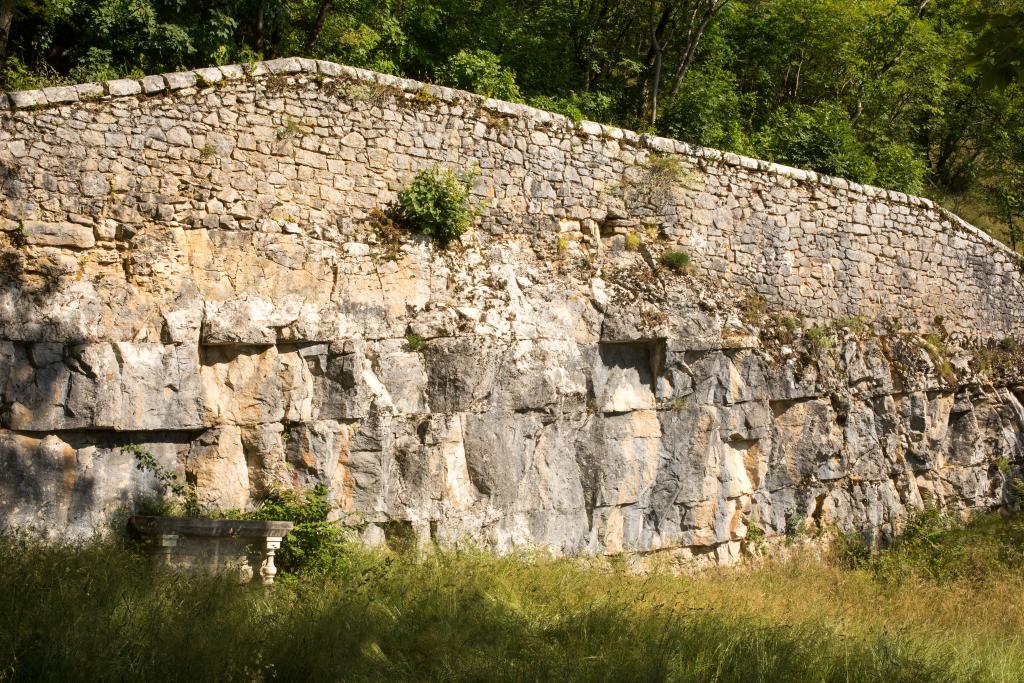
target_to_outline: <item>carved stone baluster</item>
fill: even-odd
[[[277,569],[274,563],[275,553],[281,546],[282,537],[276,537],[272,536],[265,539],[265,547],[266,557],[261,572],[263,583],[265,585],[273,585],[275,577],[277,573]]]
[[[162,563],[167,566],[172,566],[172,557],[174,549],[177,545],[179,537],[177,534],[165,534],[156,535],[156,541],[158,548],[158,552]]]

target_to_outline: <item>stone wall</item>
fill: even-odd
[[[924,199],[583,121],[577,125],[558,115],[456,91],[326,63],[292,59],[256,65],[248,72],[237,66],[127,81],[8,94],[13,110],[3,115],[8,221],[23,221],[31,241],[89,249],[146,219],[170,227],[264,231],[315,230],[357,240],[360,219],[389,202],[414,170],[436,163],[462,169],[479,168],[478,194],[486,200],[479,229],[493,235],[525,234],[551,240],[558,231],[654,230],[692,255],[697,267],[737,293],[757,292],[787,308],[824,320],[847,314],[894,318],[927,326],[940,315],[948,328],[995,338],[1020,332],[1024,326],[1022,261],[985,234]],[[105,330],[103,338],[122,338]]]
[[[83,535],[157,485],[122,446],[139,445],[194,483],[203,504],[242,509],[270,487],[328,486],[337,511],[375,541],[396,524],[449,543],[468,538],[502,549],[539,544],[560,552],[670,552],[733,559],[752,521],[772,535],[803,526],[855,528],[883,538],[925,497],[965,511],[1004,503],[1005,467],[1022,459],[1024,420],[1019,372],[987,377],[958,349],[895,330],[1000,340],[1024,332],[1021,260],[977,230],[921,199],[541,112],[529,108],[322,62],[287,60],[8,95],[0,135],[5,242],[0,256],[0,512],[7,524]],[[471,232],[445,252],[408,233],[392,244],[374,219],[416,170],[436,164],[476,172],[480,213]],[[881,337],[846,326],[823,344],[798,330],[841,316],[896,320]],[[753,319],[737,302],[756,293],[778,310],[806,319],[779,337],[770,328],[789,317]],[[658,265],[658,255],[671,248],[691,253],[695,271],[680,275]]]

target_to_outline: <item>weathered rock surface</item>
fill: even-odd
[[[541,545],[559,553],[653,553],[733,561],[752,524],[772,535],[833,526],[883,540],[925,499],[964,512],[1003,504],[1007,473],[1024,462],[1024,380],[1018,352],[967,341],[999,340],[1024,333],[1020,263],[1007,252],[923,200],[700,150],[440,89],[306,60],[281,60],[244,73],[228,67],[105,84],[109,98],[39,107],[32,96],[17,97],[0,133],[5,226],[0,262],[0,524],[84,536],[158,486],[121,447],[139,445],[195,486],[201,504],[243,509],[272,487],[327,486],[338,515],[367,525],[367,539],[402,521],[425,540],[478,542],[500,550]],[[392,244],[376,232],[370,212],[384,208],[415,170],[433,163],[481,169],[476,192],[484,207],[472,231],[446,252],[411,234]],[[695,272],[679,275],[658,264],[665,249],[685,249],[694,256]],[[672,155],[682,170],[667,179],[650,170],[653,152]],[[835,315],[859,315],[880,321],[872,333],[856,318],[824,329]]]

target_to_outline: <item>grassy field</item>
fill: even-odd
[[[872,558],[849,548],[821,561],[810,552],[795,551],[786,561],[759,561],[746,567],[685,578],[658,573],[642,577],[606,567],[531,557],[498,558],[484,553],[393,554],[348,548],[330,573],[290,576],[271,589],[210,577],[189,577],[161,570],[114,542],[55,547],[11,538],[0,543],[0,680],[94,681],[435,680],[462,681],[1024,681],[1024,518],[985,518],[966,530],[950,529],[935,515],[921,522],[903,545]]]

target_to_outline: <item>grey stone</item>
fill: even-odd
[[[189,71],[187,72],[179,72],[163,74],[163,78],[166,83],[168,89],[172,91],[188,88],[195,86],[197,82],[196,73]]]
[[[106,176],[101,173],[94,171],[86,171],[81,176],[81,191],[84,196],[89,197],[97,197],[104,196],[110,193],[111,186]]]
[[[163,91],[167,88],[167,84],[162,76],[154,75],[150,75],[141,79],[142,88],[145,94],[155,94]]]
[[[194,73],[200,85],[212,85],[218,83],[224,79],[224,75],[219,68],[211,67],[209,68],[204,68],[196,69]]]
[[[343,75],[343,68],[342,66],[332,62],[321,60],[317,60],[316,62],[319,72],[325,75],[335,77]]]
[[[111,97],[116,97],[140,94],[142,91],[142,85],[139,81],[132,79],[121,79],[117,80],[106,81],[105,86],[108,93]]]
[[[168,143],[181,146],[193,146],[192,137],[183,126],[175,126],[166,132],[166,139]]]
[[[43,89],[43,94],[48,104],[52,105],[69,103],[78,101],[79,97],[77,89],[71,86],[58,86]]]
[[[26,221],[23,225],[29,244],[58,247],[69,247],[79,249],[86,249],[95,246],[95,240],[92,228],[85,226],[68,223],[46,223],[35,221]]]
[[[291,57],[265,61],[261,63],[262,67],[268,72],[274,74],[296,73],[302,71],[302,65],[298,58]]]
[[[85,83],[74,86],[78,99],[84,101],[101,98],[106,94],[102,83]]]
[[[29,109],[44,106],[47,102],[44,92],[41,90],[29,90],[25,91],[18,91],[6,93],[15,109]]]
[[[245,72],[241,65],[227,65],[219,67],[219,69],[225,79],[229,80],[243,78],[245,74]]]

